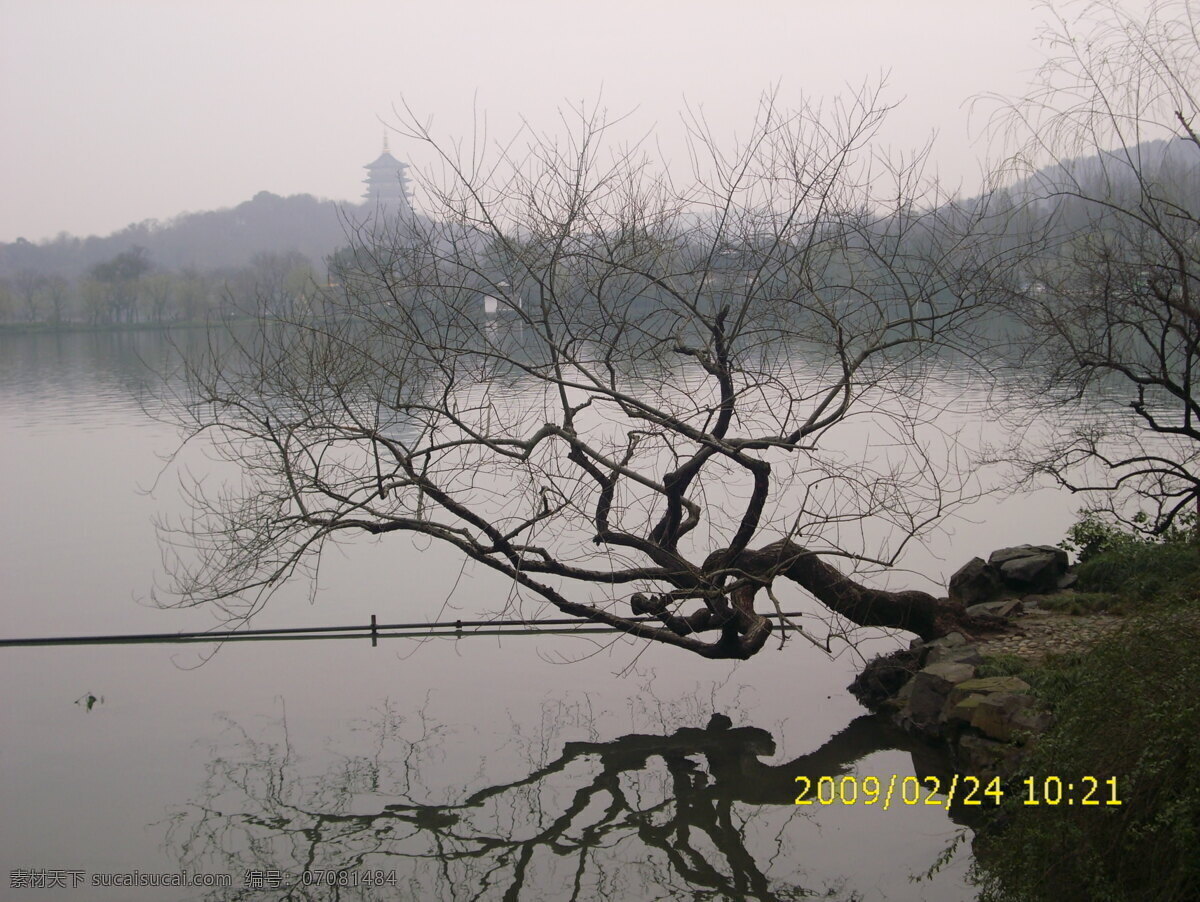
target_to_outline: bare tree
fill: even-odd
[[[263,313],[267,315],[294,315],[296,306],[314,279],[309,260],[303,254],[294,251],[285,253],[260,252],[251,258],[249,265],[243,272],[243,278],[251,283],[250,291],[257,296]]]
[[[1114,0],[1101,0],[1058,13],[1048,38],[1054,54],[1040,71],[1033,90],[1015,103],[1005,102],[996,121],[1018,148],[1012,161],[1023,178],[1012,191],[1050,238],[1038,261],[1024,264],[1026,278],[1014,302],[1028,329],[1029,354],[1045,378],[1037,386],[1039,416],[1051,405],[1062,424],[1040,446],[1019,456],[1029,474],[1048,474],[1073,491],[1095,491],[1095,507],[1152,532],[1163,533],[1200,509],[1200,146],[1196,87],[1200,82],[1200,7],[1194,2],[1154,2],[1143,12],[1132,11]]]
[[[50,322],[56,326],[65,322],[69,315],[68,306],[74,295],[74,289],[64,276],[58,275],[48,276],[45,283],[45,291],[50,304]]]
[[[177,559],[181,603],[218,602],[233,616],[247,616],[335,536],[410,532],[439,539],[510,579],[515,595],[578,618],[711,657],[748,658],[764,646],[772,625],[754,606],[761,592],[778,608],[776,581],[797,583],[848,625],[889,627],[931,638],[952,629],[986,627],[957,605],[918,591],[883,591],[852,579],[838,567],[885,569],[971,489],[953,440],[934,441],[937,406],[924,397],[933,355],[958,350],[981,302],[979,271],[990,265],[976,215],[944,205],[921,185],[922,155],[893,166],[869,146],[887,110],[874,89],[830,109],[784,112],[765,99],[750,132],[728,152],[699,115],[689,118],[689,179],[610,139],[615,124],[583,111],[564,114],[564,135],[525,134],[493,152],[444,145],[411,117],[402,134],[437,155],[444,177],[423,182],[424,213],[362,229],[338,262],[322,314],[228,339],[193,367],[181,410],[193,435],[206,434],[245,471],[244,493],[196,499],[202,516],[183,531],[201,554]]]
[[[109,322],[135,322],[138,318],[138,306],[142,277],[153,268],[145,248],[140,246],[135,246],[130,250],[119,254],[110,260],[92,267],[89,274],[97,290],[93,294],[95,305],[103,304],[104,309],[93,309],[93,322],[99,316],[107,316]]]
[[[42,273],[26,269],[18,272],[11,280],[12,289],[20,302],[24,318],[28,322],[37,322],[41,312],[41,303],[46,287],[47,277]]]

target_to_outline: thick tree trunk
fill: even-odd
[[[968,616],[962,604],[914,590],[894,592],[866,587],[852,580],[812,551],[787,540],[781,540],[757,550],[745,550],[727,564],[715,556],[710,561],[738,571],[765,584],[782,575],[791,579],[836,613],[858,625],[890,628],[911,632],[928,641],[957,630],[968,634],[992,631],[1003,625],[994,618]],[[740,617],[750,626],[756,618],[734,600]]]

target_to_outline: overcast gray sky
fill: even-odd
[[[978,183],[980,144],[971,145],[965,101],[982,91],[1020,92],[1044,53],[1033,38],[1047,13],[1028,0],[744,0],[740,3],[705,0],[502,0],[392,2],[368,0],[0,0],[0,198],[0,241],[47,238],[57,233],[105,234],[132,222],[237,204],[263,189],[280,194],[307,193],[339,200],[359,198],[363,164],[376,157],[394,104],[403,99],[448,135],[470,131],[473,107],[487,112],[492,135],[509,134],[522,114],[534,123],[550,121],[564,101],[597,100],[616,113],[636,108],[635,126],[660,131],[669,148],[684,101],[701,106],[716,129],[732,131],[748,122],[761,91],[778,83],[783,103],[846,92],[846,86],[888,72],[888,98],[899,102],[884,137],[896,149],[919,145],[938,132],[934,155],[942,175],[972,191]],[[423,164],[422,152],[394,136],[390,147],[397,158]]]

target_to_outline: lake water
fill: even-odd
[[[22,648],[1,648],[0,849],[6,899],[228,899],[769,899],[958,900],[968,897],[969,842],[930,880],[913,882],[963,830],[940,805],[794,805],[797,776],[916,777],[941,766],[934,756],[869,719],[845,690],[863,656],[895,647],[902,639],[882,637],[829,657],[799,640],[741,663],[703,661],[675,649],[601,635],[414,640],[351,640]],[[154,520],[187,511],[163,460],[179,443],[174,429],[147,416],[137,402],[146,360],[160,361],[168,350],[156,333],[0,336],[0,481],[4,513],[0,554],[5,638],[210,629],[220,621],[210,610],[162,610],[150,600],[162,570]],[[467,618],[498,608],[507,586],[440,547],[391,537],[338,548],[325,556],[316,593],[299,586],[283,591],[252,624],[259,628]],[[1006,544],[1058,541],[1074,516],[1074,501],[1052,491],[979,503],[908,560],[914,588],[941,583],[966,559]],[[184,872],[229,887],[105,887],[125,874],[143,883]],[[195,470],[214,465],[195,454],[184,462]],[[19,889],[25,879],[59,887]]]

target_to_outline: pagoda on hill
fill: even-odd
[[[366,187],[364,198],[367,204],[380,208],[381,212],[392,214],[410,213],[412,209],[409,193],[409,180],[405,172],[408,166],[390,154],[387,139],[385,135],[382,154],[376,159],[363,167],[367,170],[367,178],[363,180]]]

